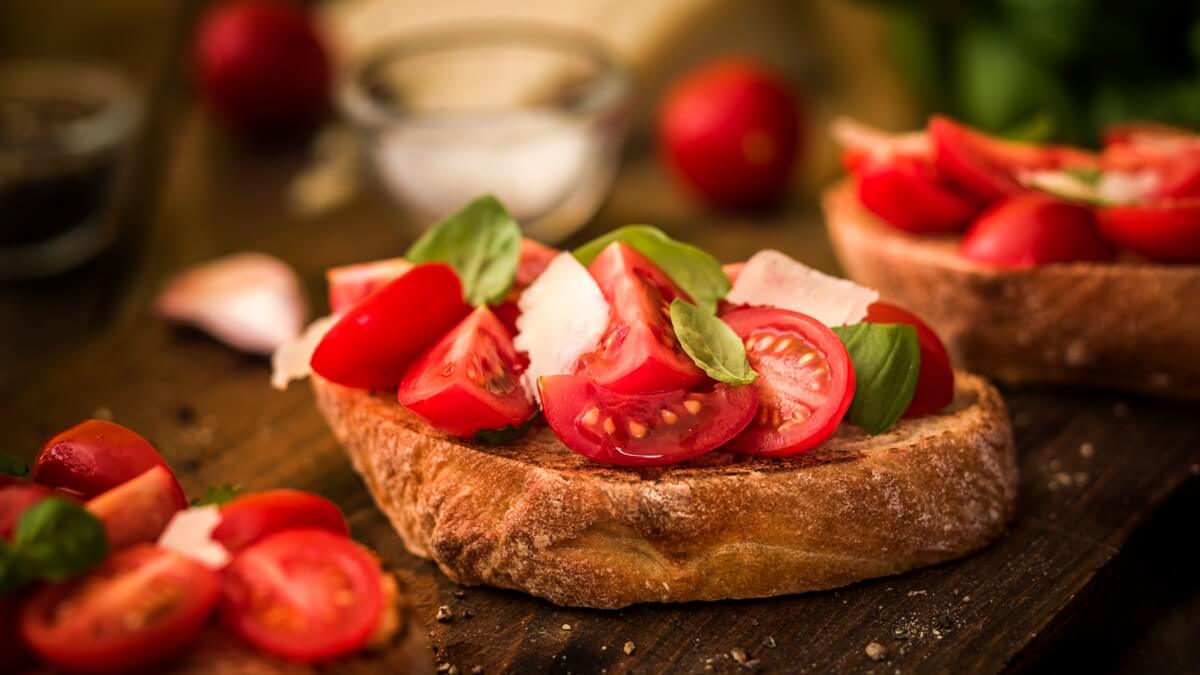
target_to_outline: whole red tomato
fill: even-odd
[[[668,92],[660,113],[659,132],[661,147],[666,160],[678,176],[704,199],[715,206],[732,208],[761,205],[778,197],[785,189],[798,152],[801,110],[796,97],[781,78],[762,65],[743,59],[726,59],[711,63],[685,77]]]
[[[327,52],[308,14],[299,6],[278,0],[247,0],[217,5],[202,21],[195,48],[196,69],[206,103],[227,124],[239,133],[259,139],[292,135],[311,129],[328,112],[331,70]]]

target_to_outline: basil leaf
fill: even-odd
[[[441,262],[449,264],[458,274],[463,285],[466,300],[474,306],[501,303],[514,281],[520,254],[521,231],[518,224],[493,195],[483,195],[431,227],[408,250],[405,257],[412,263]]]
[[[18,477],[23,477],[28,476],[30,472],[30,468],[27,462],[20,458],[4,452],[0,452],[0,474],[3,474]]]
[[[0,540],[0,595],[22,587],[32,579],[33,575],[26,561],[20,556],[15,548],[3,540]]]
[[[738,385],[750,384],[758,376],[749,364],[742,340],[726,323],[714,315],[680,299],[675,299],[670,306],[670,315],[675,332],[680,344],[696,365],[717,381]]]
[[[1093,167],[1080,166],[1078,167],[1071,167],[1063,169],[1063,172],[1069,175],[1080,182],[1092,187],[1096,187],[1103,175],[1100,169]]]
[[[504,445],[509,444],[525,436],[532,427],[540,415],[535,415],[521,425],[510,425],[497,429],[483,429],[476,432],[473,440],[490,445]]]
[[[19,520],[13,542],[17,554],[26,561],[37,576],[48,581],[60,581],[78,575],[104,560],[108,552],[108,540],[104,525],[80,504],[62,497],[48,497],[26,509]]]
[[[610,244],[616,241],[624,242],[650,259],[691,297],[697,306],[710,313],[715,312],[717,301],[725,297],[731,286],[718,260],[702,249],[674,240],[657,228],[646,225],[629,225],[612,231],[577,248],[573,253],[582,264],[588,265]]]
[[[860,323],[832,329],[845,345],[855,368],[856,390],[849,411],[849,420],[872,434],[882,433],[890,428],[902,415],[910,403],[916,388],[919,373],[920,353],[915,328],[904,324],[884,324]]]
[[[220,506],[230,501],[236,497],[241,490],[241,485],[223,484],[209,487],[204,495],[192,502],[192,506],[202,506],[209,505]]]

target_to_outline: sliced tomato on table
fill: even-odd
[[[623,242],[614,242],[605,248],[588,267],[612,309],[612,318],[598,350],[581,358],[581,372],[603,386],[618,392],[639,393],[690,388],[707,378],[682,349],[675,335],[669,312],[670,303],[677,298],[692,300],[671,279],[646,257]]]
[[[513,344],[511,335],[487,307],[478,307],[414,363],[399,386],[398,397],[400,403],[438,429],[457,436],[470,436],[479,431],[523,424],[535,414],[537,408],[520,381],[522,361]]]
[[[211,538],[220,543],[231,552],[236,552],[276,532],[297,528],[320,529],[344,536],[349,536],[349,529],[341,510],[328,499],[312,493],[289,489],[274,489],[237,498],[221,507],[221,521],[211,533]]]
[[[953,401],[955,386],[954,374],[946,348],[932,328],[918,316],[898,306],[883,302],[874,302],[868,308],[866,322],[886,324],[905,324],[913,326],[916,330],[920,352],[920,368],[918,381],[912,400],[904,413],[906,417],[917,417],[940,411]]]
[[[177,490],[178,486],[172,474],[165,467],[157,466],[130,480],[89,500],[85,506],[103,522],[108,536],[110,549],[115,550],[139,543],[156,541],[176,512],[187,508],[187,502]]]
[[[293,529],[271,535],[240,551],[224,571],[222,610],[223,618],[236,634],[253,646],[286,659],[303,662],[326,661],[358,650],[367,642],[381,620],[384,608],[383,573],[377,560],[368,552],[348,538],[320,529]]]
[[[327,270],[325,274],[328,287],[329,304],[333,313],[343,313],[412,268],[413,264],[402,258],[398,257],[382,260],[334,267]]]
[[[896,228],[918,234],[960,231],[980,209],[976,202],[939,180],[931,164],[926,160],[896,157],[887,162],[866,162],[857,173],[856,180],[859,201],[869,211]]]
[[[1024,270],[1043,264],[1085,261],[1108,261],[1115,257],[1116,251],[1100,232],[1094,212],[1090,207],[1063,201],[1045,193],[1029,192],[1001,201],[977,218],[961,241],[960,250],[966,258],[991,265]]]
[[[511,334],[516,335],[516,320],[520,313],[517,303],[523,291],[533,283],[559,253],[560,251],[525,237],[521,241],[519,262],[512,287],[502,303],[494,307],[493,311]]]
[[[345,386],[375,390],[395,389],[411,361],[440,338],[471,310],[464,302],[462,286],[455,272],[446,264],[432,263],[414,266],[411,270],[387,284],[348,311],[328,332],[317,347],[311,360],[312,371],[331,381]]]
[[[163,466],[171,476],[179,500],[185,501],[184,493],[163,457],[145,438],[130,429],[111,422],[92,419],[83,422],[59,433],[46,442],[35,458],[31,477],[37,483],[73,493],[84,499],[89,499],[120,485],[157,466]]]
[[[753,307],[734,310],[721,317],[744,342],[750,366],[759,374],[752,386],[758,390],[760,402],[757,413],[745,431],[730,443],[730,448],[741,453],[764,456],[788,456],[814,448],[832,435],[848,410],[855,391],[855,377],[852,363],[842,342],[828,327],[808,315],[776,308]]]
[[[758,404],[758,395],[754,387],[717,384],[694,390],[676,390],[645,394],[624,394],[601,386],[585,377],[574,375],[543,376],[540,383],[544,412],[548,423],[562,442],[576,452],[601,463],[628,466],[673,464],[700,456],[727,443],[750,423]]]
[[[220,594],[220,578],[215,572],[181,555],[147,543],[118,552],[84,577],[46,587],[34,594],[24,606],[20,618],[23,637],[41,659],[66,671],[124,673],[145,669],[169,657],[192,640],[203,627]]]
[[[1178,200],[1166,200],[1145,204],[1135,204],[1107,207],[1098,210],[1097,219],[1101,230],[1107,238],[1117,245],[1157,261],[1176,263],[1200,263],[1200,198]]]

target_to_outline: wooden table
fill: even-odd
[[[368,193],[341,210],[307,220],[288,214],[285,191],[304,159],[300,152],[253,153],[228,142],[190,103],[177,48],[164,38],[140,75],[151,86],[153,106],[135,177],[118,206],[128,234],[116,249],[87,268],[47,283],[0,286],[0,385],[7,392],[0,407],[6,450],[30,456],[48,435],[85,417],[110,417],[145,434],[165,453],[191,495],[215,484],[240,483],[247,491],[285,485],[320,492],[344,507],[356,537],[376,549],[397,573],[409,597],[409,631],[392,649],[333,665],[329,672],[431,672],[438,663],[442,671],[481,672],[741,672],[751,666],[769,672],[923,672],[1101,668],[1132,672],[1183,672],[1199,663],[1200,588],[1194,573],[1200,559],[1190,542],[1200,490],[1200,433],[1196,407],[1129,396],[1031,390],[1006,392],[1016,428],[1022,470],[1019,512],[1009,534],[995,545],[963,561],[829,592],[769,600],[637,607],[618,612],[565,609],[509,591],[456,588],[430,564],[405,552],[313,407],[308,388],[296,385],[283,394],[268,389],[266,361],[233,353],[198,333],[165,325],[149,309],[154,292],[171,273],[188,264],[243,249],[269,251],[300,271],[317,311],[324,311],[322,270],[331,265],[401,253],[407,243],[402,220],[385,201]],[[573,243],[625,222],[653,222],[732,261],[768,245],[830,270],[835,264],[810,199],[801,199],[775,214],[743,219],[698,212],[676,193],[648,156],[635,150],[603,211]],[[182,36],[193,15],[192,4],[126,0],[142,24]],[[178,671],[203,672],[213,651],[212,640],[180,658]],[[887,660],[875,662],[863,652],[870,641],[887,647]],[[262,672],[308,672],[261,659]],[[454,612],[448,623],[434,619],[443,604]]]

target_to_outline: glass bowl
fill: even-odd
[[[495,21],[446,27],[385,41],[348,70],[339,90],[342,109],[365,136],[365,149],[377,179],[417,224],[427,225],[483,193],[496,194],[532,237],[551,243],[567,238],[591,218],[611,186],[629,116],[629,77],[599,42],[585,34],[538,24]]]

